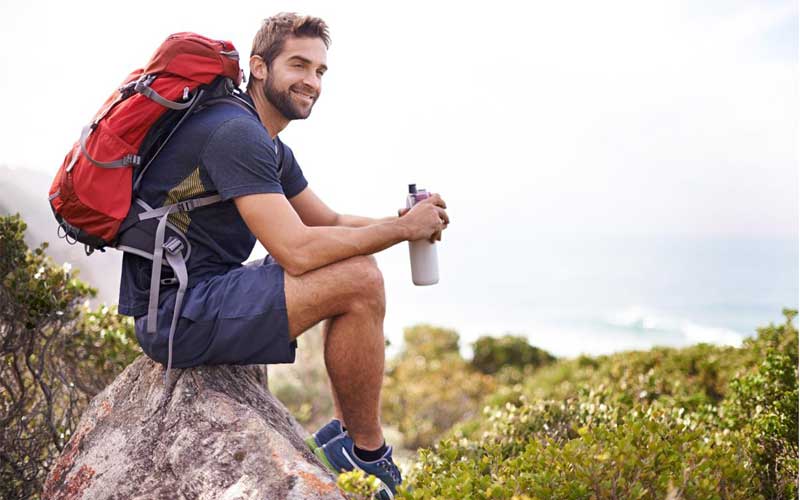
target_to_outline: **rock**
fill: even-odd
[[[266,388],[266,369],[258,366],[208,366],[172,371],[170,387],[165,390],[162,367],[143,355],[133,363],[109,386],[92,400],[74,434],[51,470],[44,486],[43,499],[260,499],[344,499],[334,479],[303,442],[305,432],[283,406]]]

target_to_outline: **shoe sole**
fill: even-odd
[[[328,459],[323,450],[322,447],[317,447],[314,451],[315,456],[323,463],[323,465],[336,475],[337,475],[341,472],[335,468]]]
[[[312,452],[316,453],[316,449],[320,448],[317,444],[313,435],[310,435],[309,437],[305,439],[305,441],[306,445],[310,448]]]

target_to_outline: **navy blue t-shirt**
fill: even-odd
[[[186,233],[192,248],[187,265],[190,285],[240,266],[250,256],[256,241],[235,207],[233,198],[256,193],[282,193],[289,199],[304,190],[308,184],[291,150],[278,139],[273,141],[255,113],[236,104],[220,103],[202,110],[189,117],[159,154],[143,179],[138,196],[152,207],[160,207],[188,199],[219,193],[224,201],[184,213],[172,214],[168,220]],[[123,259],[119,304],[119,313],[137,317],[147,313],[152,264],[150,260],[125,252]],[[251,104],[253,100],[243,95]]]

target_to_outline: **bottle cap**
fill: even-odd
[[[416,184],[409,184],[408,186],[409,194],[416,194],[417,192]]]

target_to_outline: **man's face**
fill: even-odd
[[[282,52],[276,57],[269,68],[263,88],[266,99],[288,120],[303,119],[308,117],[321,92],[321,79],[327,69],[326,62],[327,51],[324,42],[318,38],[297,38],[291,37],[285,41]]]

